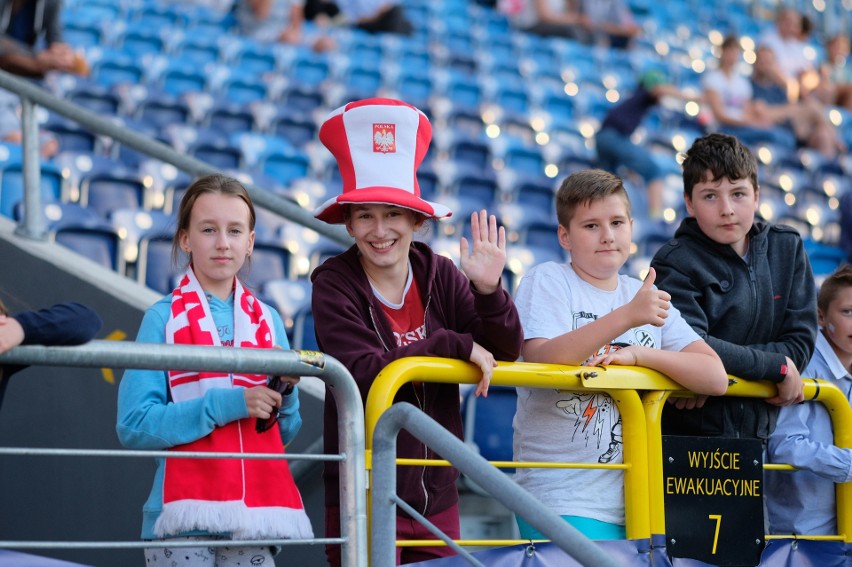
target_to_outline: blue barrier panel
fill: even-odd
[[[472,553],[472,555],[484,565],[491,567],[578,567],[582,565],[563,551],[553,543],[524,544],[504,547]],[[612,555],[623,567],[648,567],[652,566],[650,540],[645,539],[619,540],[597,542],[607,553]],[[409,564],[410,567],[418,565],[432,567],[469,567],[470,563],[460,557],[445,558]]]
[[[852,567],[852,544],[837,541],[778,539],[768,541],[760,562],[761,567],[813,566],[818,567]],[[502,547],[473,553],[474,557],[487,567],[573,567],[582,565],[550,542]],[[598,542],[600,546],[626,567],[712,567],[711,564],[691,559],[676,558],[672,560],[668,557],[665,546],[665,535],[654,535],[651,540],[645,539]],[[469,567],[469,563],[461,557],[451,557],[410,564],[411,566],[434,567]]]

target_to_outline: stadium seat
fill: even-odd
[[[141,27],[138,29],[128,29],[119,40],[119,46],[122,52],[138,61],[145,55],[159,54],[165,52],[165,41],[157,31],[151,31],[161,29],[156,27],[144,29]]]
[[[260,163],[260,169],[262,173],[273,178],[284,187],[286,187],[295,180],[306,176],[309,171],[309,161],[307,155],[302,152],[294,150],[280,152],[276,151],[270,152],[261,158]]]
[[[330,74],[330,67],[326,57],[318,54],[302,53],[291,65],[290,74],[294,77],[298,77],[298,82],[301,88],[316,88],[328,78]]]
[[[164,70],[157,83],[160,89],[171,96],[178,97],[191,92],[201,92],[205,90],[207,85],[207,76],[204,71],[203,65],[181,56],[181,57],[170,62],[167,69]]]
[[[282,99],[282,106],[294,113],[308,115],[317,109],[322,108],[325,104],[324,96],[321,91],[312,87],[305,86],[301,85],[291,87],[284,92]]]
[[[124,262],[120,252],[120,239],[118,233],[110,226],[106,224],[97,227],[93,226],[76,226],[70,225],[64,225],[50,233],[54,241],[82,255],[111,270],[123,273]]]
[[[23,163],[19,160],[11,160],[0,165],[0,214],[9,218],[13,217],[15,204],[24,199]],[[43,202],[61,201],[62,193],[62,172],[53,164],[49,162],[42,162],[40,166],[40,175],[41,197]]]
[[[312,312],[308,307],[298,312],[294,317],[293,335],[290,343],[293,350],[304,350],[319,351],[315,335],[314,318]]]
[[[253,76],[258,77],[266,73],[274,72],[278,66],[277,59],[271,46],[245,38],[239,38],[239,44],[235,54],[231,56],[229,62],[233,68],[249,76]]]
[[[292,253],[286,248],[280,244],[272,242],[255,242],[250,261],[244,265],[242,276],[252,290],[262,290],[266,281],[289,278],[292,272]]]
[[[255,121],[254,116],[247,106],[226,100],[219,100],[212,106],[202,123],[207,127],[229,135],[242,132],[248,132],[253,130]]]
[[[66,95],[70,101],[102,116],[112,116],[118,114],[120,102],[119,97],[108,89],[100,85],[94,84],[85,85],[81,85],[70,91]]]
[[[271,129],[273,133],[286,139],[296,148],[303,148],[316,139],[317,133],[317,127],[313,120],[299,113],[295,113],[288,110],[279,114],[279,116],[273,119]]]
[[[212,141],[208,142],[203,140],[191,145],[189,153],[193,156],[202,161],[212,166],[222,170],[234,170],[239,169],[242,163],[242,153],[240,149],[225,142]]]
[[[42,204],[42,218],[48,230],[55,230],[67,226],[79,226],[98,227],[103,225],[103,220],[96,212],[77,203],[53,202]],[[23,201],[19,201],[14,209],[14,218],[17,222],[23,220],[25,215],[25,205]]]
[[[42,126],[44,130],[51,132],[56,139],[59,146],[60,151],[87,152],[94,153],[99,149],[99,145],[96,136],[89,130],[80,126],[78,123],[64,118],[60,115],[51,115],[47,121]]]
[[[311,281],[305,277],[297,279],[272,279],[265,282],[260,291],[262,297],[277,309],[282,318],[289,336],[291,336],[295,322],[295,316],[311,306]]]
[[[141,102],[135,114],[135,119],[158,130],[169,124],[185,124],[189,122],[190,112],[188,105],[183,101],[175,97],[169,96],[164,93],[162,94],[151,93],[146,99]]]
[[[513,461],[513,421],[517,405],[517,396],[515,387],[497,386],[489,386],[487,397],[475,397],[475,386],[469,385],[463,395],[462,409],[464,428],[464,442],[488,461]],[[463,475],[462,480],[466,487],[480,494],[486,493],[471,480]],[[514,469],[503,468],[503,472],[508,475],[514,474]]]
[[[182,266],[186,265],[187,257],[182,253],[176,266],[172,262],[172,235],[161,234],[157,235],[145,235],[140,241],[136,275],[138,282],[162,294],[166,294],[172,291],[177,279],[183,271]]]
[[[122,255],[127,265],[135,265],[138,260],[140,242],[143,237],[155,234],[166,235],[174,233],[177,221],[175,217],[161,211],[150,211],[137,208],[123,208],[110,211],[108,221],[117,230],[122,241]]]
[[[143,78],[143,71],[141,65],[134,60],[132,56],[120,53],[111,55],[109,58],[103,58],[94,62],[92,66],[92,78],[99,84],[105,87],[124,84],[132,85],[141,83]]]
[[[222,97],[237,104],[244,105],[265,100],[267,96],[268,86],[261,80],[247,77],[249,76],[239,75],[226,80],[218,94]]]
[[[107,219],[112,210],[124,208],[136,208],[141,209],[146,207],[146,188],[143,182],[137,174],[131,171],[118,169],[113,171],[102,170],[82,176],[80,183],[80,201],[82,205],[90,208],[98,213],[103,219]]]
[[[196,69],[200,69],[207,64],[219,62],[221,58],[221,49],[218,43],[214,37],[199,35],[193,33],[185,35],[174,48],[174,55],[184,61],[192,63]]]

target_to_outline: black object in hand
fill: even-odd
[[[280,408],[275,408],[269,418],[257,418],[256,423],[256,429],[257,433],[263,433],[268,430],[274,425],[277,424]],[[268,387],[278,392],[284,396],[289,395],[293,390],[293,383],[289,382],[283,382],[280,376],[273,376],[267,386]]]

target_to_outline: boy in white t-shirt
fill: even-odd
[[[578,171],[564,180],[556,195],[559,243],[572,255],[569,263],[546,262],[531,269],[520,284],[515,297],[524,332],[523,359],[528,362],[575,365],[617,365],[640,366],[657,370],[698,394],[721,395],[727,390],[727,375],[719,357],[681,317],[677,309],[671,306],[669,294],[652,286],[656,275],[652,268],[644,282],[618,272],[629,257],[633,226],[629,200],[620,178],[603,170]],[[518,408],[514,421],[514,459],[518,461],[621,463],[621,419],[615,403],[608,394],[518,387]],[[591,539],[625,539],[623,475],[620,471],[575,469],[531,469],[518,469],[514,480]],[[522,518],[517,518],[522,537],[535,540],[543,537]]]

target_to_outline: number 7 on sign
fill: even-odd
[[[722,517],[721,515],[716,515],[712,514],[708,516],[711,520],[715,520],[716,526],[711,554],[715,555],[716,553],[717,546],[720,528]]]

